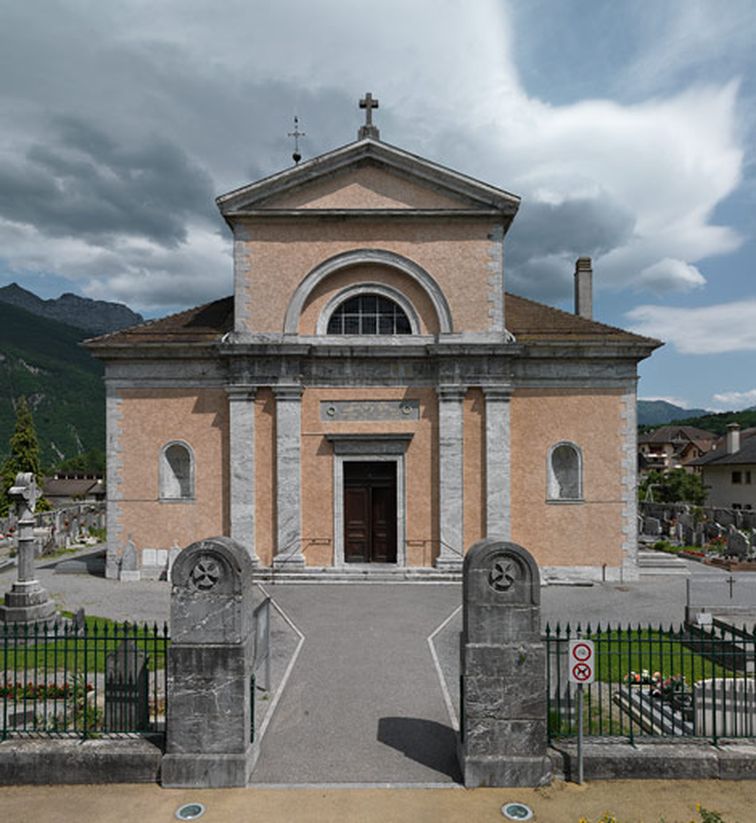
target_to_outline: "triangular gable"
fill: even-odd
[[[493,211],[513,217],[521,201],[517,196],[446,168],[379,141],[367,138],[332,151],[262,180],[218,197],[216,202],[224,217],[282,209],[312,208],[337,209],[387,208],[414,209],[469,209]],[[397,205],[363,205],[358,198],[349,205],[337,205],[358,194],[375,203],[394,200]],[[329,205],[314,205],[319,201]]]
[[[457,196],[453,197],[427,184],[375,165],[367,159],[347,168],[272,196],[259,204],[258,208],[285,209],[436,209],[466,209],[473,210],[481,207],[469,198]]]

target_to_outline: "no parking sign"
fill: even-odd
[[[583,684],[594,682],[595,676],[595,658],[594,645],[593,641],[587,640],[578,639],[569,641],[569,679],[570,683]]]

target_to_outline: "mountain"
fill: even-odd
[[[90,335],[89,331],[42,317],[5,302],[0,302],[0,459],[7,453],[9,440],[15,425],[15,399],[25,394],[32,411],[40,445],[43,465],[57,464],[61,459],[94,449],[105,449],[105,399],[102,364],[78,344]]]
[[[660,400],[637,400],[637,409],[638,425],[656,426],[709,414],[708,410],[702,409],[685,409],[674,404]]]
[[[143,317],[122,304],[84,298],[68,292],[56,299],[44,300],[15,283],[0,288],[0,302],[15,306],[33,314],[83,329],[93,336],[114,331],[143,322]]]

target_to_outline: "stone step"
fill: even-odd
[[[442,571],[435,569],[413,568],[382,569],[366,568],[306,567],[296,570],[262,568],[257,570],[256,575],[257,580],[275,583],[298,584],[327,583],[399,583],[459,584],[462,579],[461,571]]]
[[[690,574],[686,560],[665,552],[649,551],[640,551],[638,554],[638,567],[640,576],[659,575],[674,575],[687,576]]]

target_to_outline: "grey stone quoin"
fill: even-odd
[[[485,539],[473,545],[465,556],[463,575],[463,630],[460,643],[461,663],[461,720],[458,755],[465,786],[537,786],[551,781],[551,765],[547,752],[546,660],[544,645],[540,638],[540,582],[537,564],[528,551],[514,543],[493,539]]]
[[[169,651],[167,692],[166,752],[161,764],[162,784],[168,787],[218,787],[245,786],[257,759],[259,748],[252,731],[253,709],[252,675],[254,662],[254,567],[248,551],[238,543],[226,537],[215,537],[194,543],[181,552],[172,567],[171,618],[172,643]]]

